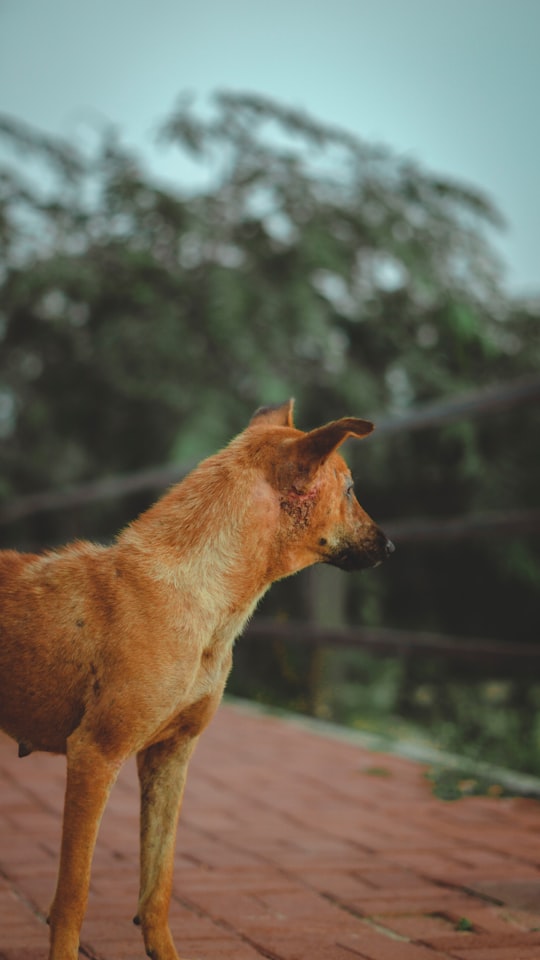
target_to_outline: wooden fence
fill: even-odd
[[[540,661],[540,645],[504,644],[484,639],[468,639],[437,634],[385,629],[326,628],[311,622],[289,621],[285,623],[257,618],[248,629],[249,634],[309,644],[318,648],[326,646],[356,647],[378,655],[429,654],[467,661],[486,661],[494,668],[525,672]],[[195,464],[190,462],[148,469],[127,475],[112,477],[58,491],[47,491],[14,499],[0,506],[0,527],[39,513],[71,509],[103,500],[114,499],[145,490],[160,490],[181,479]],[[463,419],[491,415],[501,410],[540,401],[540,376],[534,375],[462,395],[456,398],[423,406],[400,416],[376,418],[377,435],[424,429]],[[462,540],[483,537],[501,537],[540,532],[540,510],[513,510],[449,518],[427,518],[382,521],[381,525],[390,537],[401,543]]]
[[[353,627],[325,627],[316,623],[292,620],[284,621],[258,617],[247,628],[246,635],[274,642],[278,641],[299,643],[315,649],[350,648],[362,650],[376,656],[397,656],[405,658],[415,655],[426,655],[446,658],[455,662],[470,664],[489,664],[490,672],[498,676],[523,675],[529,670],[533,676],[540,677],[537,669],[540,664],[540,644],[504,643],[482,638],[467,638],[430,632],[422,632],[400,629]]]

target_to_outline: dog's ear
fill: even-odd
[[[330,454],[335,450],[350,436],[361,438],[370,434],[375,426],[369,421],[358,418],[342,418],[315,429],[293,442],[302,474],[311,480],[319,467],[323,464]]]
[[[286,403],[282,404],[260,407],[253,415],[248,426],[259,425],[277,426],[294,427],[293,416],[294,399],[290,398]]]

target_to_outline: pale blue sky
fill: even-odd
[[[102,118],[117,125],[128,142],[148,150],[149,164],[161,172],[170,171],[171,157],[159,159],[151,149],[153,131],[183,90],[191,90],[202,99],[217,88],[263,93],[372,140],[384,143],[433,170],[482,187],[495,201],[509,224],[498,245],[508,266],[507,284],[517,294],[540,292],[540,0],[287,0],[91,0],[0,0],[0,109],[49,131],[73,138],[81,138],[86,121]]]

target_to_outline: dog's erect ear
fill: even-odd
[[[294,399],[290,398],[286,403],[276,405],[261,407],[255,412],[250,421],[249,426],[255,425],[258,426],[262,425],[294,427],[293,416]]]
[[[361,438],[370,434],[375,426],[369,421],[358,418],[343,418],[331,422],[306,434],[294,442],[298,458],[305,471],[311,477],[327,458],[335,450],[350,436]]]

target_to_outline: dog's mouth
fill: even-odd
[[[343,546],[324,557],[323,562],[346,571],[356,571],[376,567],[386,560],[395,550],[394,544],[381,532],[377,538],[376,542],[361,546],[357,544],[350,544]]]

